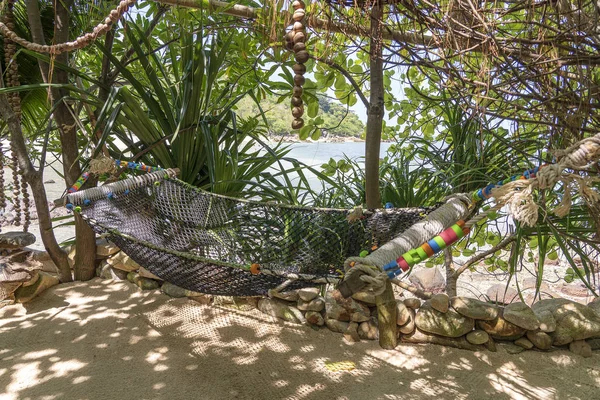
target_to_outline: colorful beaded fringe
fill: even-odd
[[[148,166],[142,163],[137,163],[129,161],[130,162],[126,161],[115,160],[115,163],[118,169],[120,167],[125,167],[134,170],[139,170],[147,172],[154,172],[162,170],[162,168],[158,167]]]
[[[418,248],[410,250],[402,255],[397,259],[392,261],[384,266],[382,270],[387,271],[388,278],[392,279],[401,273],[406,271],[416,264],[423,261],[453,244],[465,236],[470,232],[470,228],[465,227],[465,221],[461,220],[455,224],[448,228],[432,239],[422,245]]]
[[[542,165],[526,171],[520,175],[515,175],[501,181],[495,184],[491,184],[485,187],[474,192],[472,196],[475,201],[484,200],[490,198],[492,189],[499,187],[508,183],[514,181],[521,179],[528,179],[535,178],[537,173],[548,164],[544,164]]]
[[[88,179],[90,175],[90,174],[86,172],[84,172],[77,180],[68,190],[68,193],[74,193],[78,191]]]

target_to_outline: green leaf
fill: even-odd
[[[308,117],[313,118],[315,118],[318,114],[319,106],[318,101],[312,101],[308,103],[307,112]]]

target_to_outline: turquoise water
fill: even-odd
[[[331,143],[316,143],[294,143],[289,145],[291,149],[289,156],[298,160],[310,166],[317,167],[333,158],[337,160],[342,159],[345,155],[353,159],[357,159],[365,156],[365,142]],[[381,143],[381,155],[383,156],[392,143]]]
[[[335,161],[342,159],[346,156],[357,161],[360,165],[364,163],[365,147],[365,142],[330,143],[292,143],[288,145],[291,149],[288,156],[316,169],[321,172],[321,165],[328,162],[332,157]],[[312,189],[318,191],[322,189],[322,184],[315,175],[308,171],[304,172]],[[384,156],[391,143],[381,143],[381,157]]]

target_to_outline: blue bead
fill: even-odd
[[[434,240],[432,239],[427,242],[434,252],[435,253],[437,253],[441,251],[442,250],[439,246],[437,242]]]
[[[69,210],[73,210],[74,206],[72,205],[74,204],[68,203],[64,206]]]
[[[85,206],[89,206],[91,204],[91,200],[87,199],[84,199],[83,203]]]
[[[125,195],[128,195],[130,192],[129,188],[128,190],[127,188],[124,192]]]
[[[135,168],[135,163],[133,162],[128,162],[128,167],[132,169]]]
[[[397,267],[398,266],[396,261],[395,260],[383,266],[383,269],[387,271],[388,270],[392,269],[396,269]]]
[[[393,279],[401,273],[401,271],[399,269],[388,272],[387,274],[390,279]]]
[[[388,209],[394,208],[394,206],[391,202],[387,202],[385,205],[385,208]]]
[[[108,198],[110,199],[114,199],[114,194],[111,192],[110,191],[107,195]]]

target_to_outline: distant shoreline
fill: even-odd
[[[313,140],[309,138],[305,140],[300,139],[297,134],[289,134],[285,135],[268,135],[269,140],[274,142],[293,143],[351,143],[355,142],[358,143],[363,143],[366,141],[360,138],[344,136],[335,136],[331,135],[327,137],[322,137],[318,140]]]

